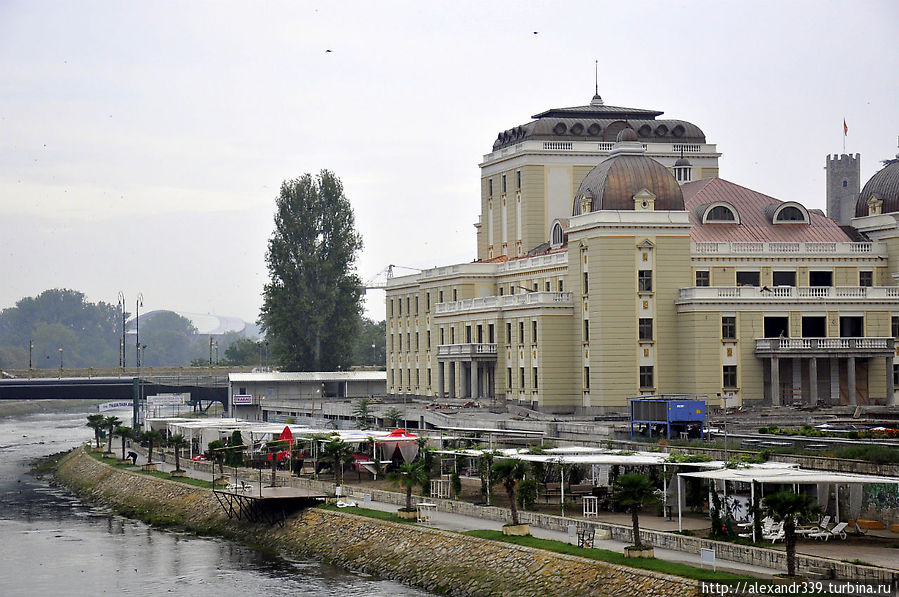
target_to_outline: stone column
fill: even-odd
[[[830,358],[830,403],[836,405],[840,405],[839,390],[839,358]]]
[[[848,404],[852,406],[857,405],[856,394],[856,376],[855,357],[849,357],[847,360],[847,375],[849,400]]]
[[[797,358],[793,358],[791,363],[792,375],[791,385],[793,393],[798,388],[800,392],[800,398],[802,397],[801,370],[801,359]],[[791,394],[791,398],[796,398],[795,394]]]
[[[891,356],[885,358],[886,374],[886,404],[891,406],[895,405],[895,399],[894,395],[895,391],[893,373],[893,357]]]
[[[471,360],[470,365],[470,398],[473,400],[477,399],[478,395],[478,364],[476,360]]]
[[[813,357],[809,359],[809,382],[810,386],[809,399],[809,403],[813,405],[817,404],[818,398],[818,387],[817,364],[817,357]]]
[[[448,361],[449,373],[449,392],[448,397],[452,398],[456,398],[456,367],[454,361]]]
[[[779,358],[774,354],[771,358],[771,402],[772,406],[779,406],[781,402],[779,372]]]
[[[445,363],[438,360],[437,363],[437,379],[437,398],[443,398],[444,394],[444,373]]]

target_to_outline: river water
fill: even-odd
[[[404,585],[338,569],[315,560],[299,561],[276,557],[231,542],[156,530],[142,523],[118,516],[101,508],[84,504],[65,490],[28,474],[32,459],[69,449],[92,438],[94,433],[85,425],[87,412],[31,415],[0,419],[0,597],[56,594],[66,596],[131,593],[143,596],[170,595],[214,595],[218,597],[285,594],[298,595],[370,596],[425,595],[429,594]],[[128,413],[117,414],[124,419]]]

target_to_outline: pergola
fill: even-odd
[[[825,484],[846,485],[893,484],[899,486],[899,478],[847,473],[769,466],[775,463],[765,463],[769,465],[751,465],[747,467],[727,468],[690,472],[678,473],[677,489],[678,499],[678,529],[682,531],[682,515],[684,488],[684,478],[697,478],[718,481],[725,481],[748,483],[751,489],[751,503],[755,503],[755,481],[760,484],[764,495],[764,484],[791,485],[812,485]],[[839,521],[839,501],[837,500],[836,520]]]

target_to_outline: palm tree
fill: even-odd
[[[333,468],[337,485],[342,485],[343,477],[343,469],[344,465],[353,462],[353,450],[351,446],[338,437],[334,437],[323,447],[324,457],[326,461],[330,462]]]
[[[638,548],[642,547],[639,529],[639,513],[645,505],[656,499],[655,487],[650,479],[642,475],[633,473],[619,476],[613,484],[611,498],[614,503],[631,513],[634,544]]]
[[[162,435],[159,431],[153,430],[144,432],[141,436],[141,441],[148,443],[148,449],[147,464],[152,464],[152,456],[154,444],[160,444],[162,441]]]
[[[392,482],[404,487],[406,491],[406,499],[404,511],[409,512],[413,511],[412,502],[412,492],[413,488],[422,483],[422,479],[427,478],[427,474],[419,464],[405,463],[396,469],[388,475],[388,479]]]
[[[113,434],[116,427],[120,425],[123,421],[117,417],[113,416],[109,416],[104,418],[103,423],[103,427],[107,432],[107,452],[110,453],[112,452],[111,446]]]
[[[403,412],[396,407],[390,407],[383,415],[385,422],[389,422],[388,425],[394,427],[398,427],[399,423],[403,418]]]
[[[766,514],[776,521],[783,521],[784,540],[787,559],[787,576],[795,576],[796,538],[796,524],[814,519],[821,512],[820,507],[816,504],[805,494],[797,494],[790,491],[781,491],[764,498],[763,506]]]
[[[358,398],[353,407],[353,414],[357,428],[364,431],[370,427],[370,420],[372,419],[371,404],[371,399],[368,397],[363,396],[363,397]]]
[[[114,435],[120,437],[122,441],[122,460],[125,460],[125,455],[126,439],[133,437],[133,428],[126,426],[117,426],[114,430]]]
[[[95,436],[96,448],[100,449],[100,432],[104,427],[105,416],[99,414],[92,414],[87,416],[87,426],[93,429]]]
[[[180,473],[180,450],[188,446],[189,442],[180,434],[173,435],[168,438],[167,444],[174,449],[175,463],[176,467],[175,471]]]
[[[517,487],[519,483],[525,476],[526,472],[526,468],[523,462],[517,459],[508,459],[500,461],[493,466],[494,479],[494,483],[501,483],[506,491],[510,501],[510,507],[512,519],[512,525],[520,525],[516,494]]]

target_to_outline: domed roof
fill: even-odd
[[[586,196],[590,201],[590,211],[609,210],[635,210],[634,196],[645,188],[655,196],[654,209],[664,211],[681,211],[685,209],[682,189],[675,178],[664,165],[644,155],[641,145],[636,138],[632,140],[621,138],[632,136],[626,134],[627,129],[619,134],[619,141],[613,149],[611,156],[602,162],[587,174],[575,195],[571,215],[581,215],[581,200]]]
[[[619,132],[617,138],[617,142],[634,142],[639,140],[637,133],[632,129],[630,128],[626,128]]]
[[[896,159],[873,175],[865,185],[858,197],[855,213],[855,217],[863,217],[868,215],[868,200],[873,196],[883,202],[881,212],[886,213],[899,212],[899,159]]]
[[[683,157],[681,157],[674,163],[674,167],[687,167],[692,166],[692,163],[687,159]]]

